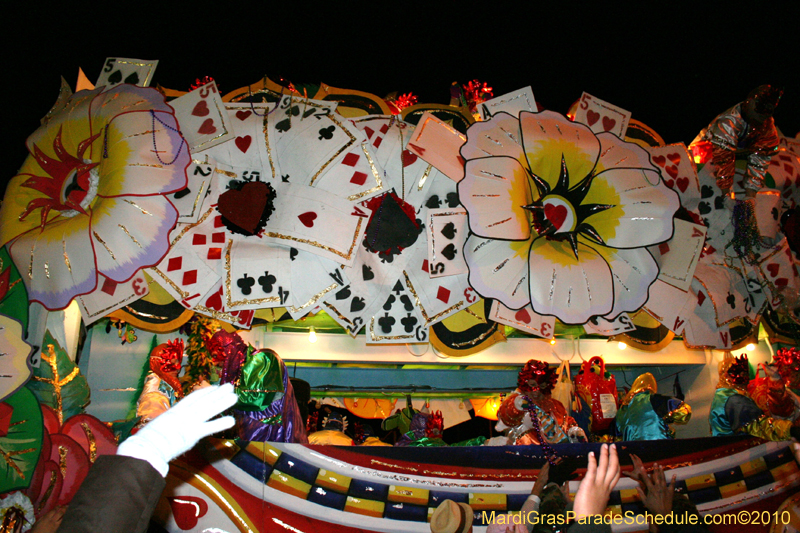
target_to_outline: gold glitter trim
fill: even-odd
[[[28,271],[28,276],[31,281],[33,277],[32,273],[34,260],[35,244],[34,244],[31,249],[30,259]]]
[[[296,307],[292,306],[289,309],[291,313],[296,313],[310,306],[312,306],[322,297],[329,292],[336,289],[339,285],[337,283],[333,283],[333,284],[323,290],[315,295],[304,304],[300,306]]]
[[[50,476],[50,482],[47,489],[42,497],[39,505],[36,512],[41,512],[51,496],[55,486],[57,480],[57,476],[55,471],[51,471]]]
[[[192,209],[190,213],[186,215],[182,215],[181,218],[194,217],[196,211],[199,203],[201,199],[206,193],[205,189],[206,181],[202,181],[198,190],[198,194],[197,194],[193,203]]]
[[[433,167],[432,165],[428,165],[428,166],[420,179],[419,183],[418,184],[418,191],[422,190],[427,179]]]
[[[361,143],[362,149],[368,162],[377,185],[370,189],[347,197],[348,200],[353,201],[359,200],[365,196],[383,189],[383,183],[380,175],[374,163],[373,159],[367,149],[367,142],[366,140]]]
[[[326,161],[312,177],[309,185],[312,186],[316,180],[329,164],[339,157],[344,151],[348,149],[356,142],[356,138],[349,130],[345,128],[341,122],[337,120],[334,116],[330,115],[326,116],[349,137],[350,141],[348,142],[342,147],[327,161]]]
[[[221,174],[227,177],[235,179],[239,177],[237,173],[232,172],[223,170],[218,168],[215,168],[214,172],[220,174]]]
[[[44,262],[43,265],[47,280],[48,279],[50,279],[49,265],[48,262]]]
[[[193,151],[201,151],[205,149],[204,147],[208,147],[210,144],[215,142],[226,135],[230,133],[225,127],[225,121],[221,121],[222,127],[222,132],[218,135],[212,138],[205,142],[193,147]],[[216,100],[212,100],[219,116],[223,116],[223,110],[219,108],[219,104]]]
[[[231,280],[230,257],[230,253],[233,241],[228,241],[225,253],[225,269],[226,273],[225,282],[227,307],[232,308],[247,305],[269,303],[281,303],[281,299],[280,296],[272,296],[256,299],[244,299],[231,302]]]
[[[17,475],[23,480],[26,480],[25,475],[13,459],[11,459],[15,456],[36,451],[36,448],[30,448],[28,449],[7,452],[1,449],[0,450],[0,454],[4,459],[9,467],[14,470]]]
[[[184,291],[156,267],[152,267],[151,271],[159,276],[175,290],[181,297],[183,299],[187,298],[190,295],[189,292]]]
[[[491,328],[476,338],[466,342],[460,343],[453,343],[451,347],[458,348],[465,346],[473,346],[479,343],[496,332],[496,328]]]
[[[92,231],[95,238],[106,250],[109,254],[113,260],[116,260],[115,256],[111,249],[110,248],[103,240],[98,234],[96,231]]]
[[[142,212],[144,214],[152,217],[152,213],[148,212],[132,201],[128,199],[123,199],[123,200]]]
[[[425,322],[424,327],[428,327],[433,323],[437,322],[442,317],[451,314],[462,308],[465,304],[464,300],[459,301],[458,303],[431,317],[428,316],[427,312],[422,305],[406,271],[403,271],[403,275],[407,286],[409,290],[412,294],[415,300],[415,302],[426,322]]]
[[[118,223],[118,227],[122,229],[135,244],[141,248],[143,247],[141,245],[137,240],[129,231],[126,227]]]
[[[70,274],[72,273],[70,260],[66,251],[66,240],[62,241],[63,254],[64,260]]]
[[[273,180],[276,179],[275,168],[272,157],[272,152],[269,141],[268,124],[269,113],[265,113],[263,123],[263,130],[264,136],[265,146],[267,153],[268,161],[272,174]],[[279,101],[276,105],[276,108],[279,104]]]
[[[70,383],[75,377],[79,375],[79,368],[76,366],[64,379],[59,379],[59,375],[56,358],[55,349],[53,344],[47,345],[47,352],[42,351],[41,358],[49,364],[54,379],[48,379],[38,376],[31,376],[34,380],[49,384],[53,386],[53,394],[56,400],[56,411],[60,425],[63,425],[63,400],[61,391],[62,387]]]
[[[142,132],[138,133],[131,134],[121,138],[120,140],[124,140],[126,139],[145,135],[158,133],[162,131],[163,130],[147,130]]]
[[[357,227],[351,244],[349,250],[345,253],[339,251],[331,247],[323,245],[315,241],[294,237],[273,232],[265,232],[264,235],[268,237],[280,240],[286,240],[299,243],[306,244],[325,250],[348,261],[352,258],[362,223],[364,219],[363,217],[359,217]]]
[[[204,214],[203,216],[199,218],[197,222],[191,224],[184,227],[176,237],[172,240],[170,244],[170,248],[174,247],[175,245],[187,232],[201,224],[205,221],[214,210],[213,208],[209,208]]]
[[[487,227],[493,227],[497,225],[505,223],[511,220],[513,218],[511,217],[508,218],[494,223],[488,225]]]
[[[67,462],[68,449],[65,446],[59,445],[58,450],[59,448],[59,468],[62,474],[62,476],[66,476],[67,466],[66,462]]]
[[[157,164],[153,164],[135,163],[131,163],[126,165],[126,166],[133,167],[143,167],[160,168],[164,168],[163,165]]]

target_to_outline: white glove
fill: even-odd
[[[117,455],[124,455],[147,461],[165,478],[169,468],[168,461],[191,449],[201,438],[232,427],[235,419],[230,415],[210,421],[208,420],[235,404],[238,398],[231,383],[223,385],[207,387],[191,393],[145,426],[138,432],[124,441],[118,448]]]

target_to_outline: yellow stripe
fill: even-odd
[[[744,480],[740,480],[740,481],[725,485],[719,488],[722,498],[727,498],[735,496],[743,493],[747,491],[747,488]]]
[[[640,500],[639,499],[638,493],[636,489],[620,489],[620,498],[622,503],[629,503]]]
[[[685,480],[686,484],[688,490],[696,490],[716,486],[716,480],[713,474],[714,473],[710,473],[689,478]]]
[[[506,495],[502,493],[483,493],[479,494],[469,493],[469,505],[475,510],[501,510],[505,511],[507,508],[507,502]]]
[[[245,450],[257,458],[270,465],[273,466],[282,452],[265,442],[250,442]]]
[[[429,498],[429,489],[406,487],[390,485],[387,497],[387,500],[391,502],[397,502],[421,505],[427,505]]]
[[[324,469],[320,469],[315,483],[320,486],[327,489],[346,494],[352,480],[350,477],[342,475],[336,472],[330,472]]]
[[[380,518],[382,518],[385,506],[384,502],[369,500],[348,496],[346,502],[344,509],[347,512]]]
[[[792,461],[770,470],[775,481],[778,481],[795,473],[798,471],[798,467],[796,461]]]
[[[267,483],[268,486],[275,489],[302,499],[306,499],[311,488],[311,485],[295,478],[287,475],[277,470],[273,470]]]

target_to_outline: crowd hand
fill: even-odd
[[[201,438],[224,430],[233,426],[234,420],[231,415],[212,420],[212,418],[234,405],[238,398],[231,383],[220,386],[212,386],[200,389],[188,395],[166,411],[143,427],[139,432],[125,440],[118,449],[116,454],[130,456],[147,461],[165,477],[168,471],[168,461],[191,449]]]
[[[644,484],[644,477],[647,475],[646,470],[642,461],[638,456],[634,454],[629,454],[634,467],[632,470],[624,472],[624,475],[640,483],[640,484]]]
[[[800,463],[800,443],[799,443],[795,440],[791,445],[792,451],[797,462]]]
[[[600,514],[604,512],[611,492],[620,478],[621,472],[616,447],[613,443],[610,447],[603,443],[598,462],[594,456],[594,452],[589,453],[587,472],[580,484],[574,502],[574,512],[577,519],[582,517]]]
[[[60,526],[64,515],[67,509],[67,506],[56,506],[35,521],[30,533],[54,533]]]
[[[652,477],[645,474],[643,484],[646,490],[643,490],[641,486],[637,487],[637,491],[645,507],[655,515],[662,515],[666,516],[672,512],[673,499],[675,490],[676,476],[673,474],[670,484],[667,485],[663,467],[657,464],[652,473]]]
[[[548,460],[540,470],[539,474],[533,486],[530,494],[540,497],[544,488],[548,482],[550,464]]]

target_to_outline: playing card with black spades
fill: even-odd
[[[415,248],[412,256],[403,272],[403,279],[416,302],[426,327],[437,323],[457,312],[474,303],[472,290],[468,282],[468,273],[436,278],[430,278],[431,265],[428,260],[426,247],[419,246]]]
[[[148,87],[152,79],[153,74],[158,64],[158,60],[144,60],[128,58],[120,58],[110,57],[105,60],[104,66],[94,86],[105,86],[107,89],[123,83],[144,87]]]
[[[229,289],[226,294],[225,306],[229,310],[287,307],[295,304],[291,282],[291,269],[290,248],[262,242],[258,239],[244,239],[230,242],[225,253],[225,263],[226,267],[225,286]]]
[[[212,158],[207,159],[193,161],[186,170],[187,178],[187,186],[183,189],[169,195],[169,199],[178,211],[178,223],[191,223],[196,222],[203,211],[204,203],[216,166]]]
[[[234,135],[230,119],[215,83],[212,81],[170,102],[180,125],[181,132],[188,145],[190,152],[197,158],[196,153],[233,139]],[[223,163],[228,163],[222,154],[216,153],[211,155]]]
[[[499,112],[506,112],[515,117],[518,117],[521,111],[537,112],[538,110],[532,90],[530,86],[493,98],[482,103],[478,107],[478,112],[482,120],[488,120],[495,114]]]
[[[367,344],[391,344],[428,343],[428,329],[419,313],[419,309],[415,305],[413,296],[402,280],[396,280],[391,287],[390,293],[376,313],[369,320],[367,324],[366,337]]]
[[[468,273],[468,268],[463,255],[464,244],[469,232],[468,228],[466,210],[462,208],[426,209],[426,228],[428,251],[429,272],[430,278],[435,278]]]
[[[299,320],[321,304],[326,296],[349,284],[349,280],[343,273],[343,268],[336,262],[296,248],[289,248],[291,284],[295,303],[286,308],[294,320]]]
[[[490,312],[489,319],[544,338],[552,338],[554,333],[555,321],[555,316],[545,316],[537,314],[530,304],[518,310],[510,309],[497,300],[493,300]]]
[[[600,316],[591,317],[589,321],[583,325],[585,331],[589,334],[595,334],[605,336],[610,336],[635,330],[636,328],[627,313],[622,313],[613,320],[609,320]]]
[[[574,121],[587,125],[593,132],[597,133],[610,132],[624,139],[628,124],[632,113],[584,92],[579,100],[575,113]]]
[[[713,172],[714,165],[710,163],[702,167],[698,172],[698,179],[700,186],[700,199],[697,205],[697,211],[708,229],[706,237],[706,249],[703,255],[708,255],[710,249],[723,251],[733,236],[733,227],[731,223],[734,201],[727,195],[721,191],[717,185]]]

